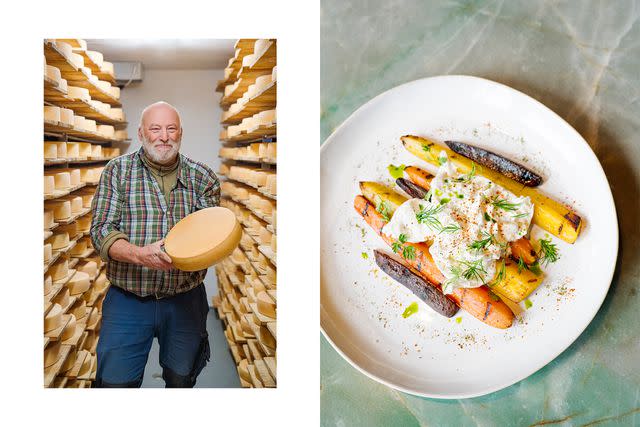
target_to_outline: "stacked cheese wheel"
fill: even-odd
[[[240,39],[236,44],[235,56],[230,59],[224,80],[218,83],[217,90],[222,93],[221,104],[226,109],[222,116],[222,124],[227,126],[220,135],[223,146],[218,150],[222,161],[218,175],[222,180],[220,205],[231,210],[243,227],[243,235],[239,247],[226,259],[216,266],[219,293],[213,302],[223,323],[230,351],[237,365],[239,378],[243,387],[276,387],[276,322],[277,314],[276,291],[276,146],[276,127],[275,90],[272,101],[254,102],[275,88],[276,77],[275,60],[275,40]]]
[[[119,147],[109,147],[105,140],[126,139],[126,131],[119,129],[118,121],[126,124],[124,114],[118,99],[120,95],[113,74],[113,65],[105,60],[99,52],[88,50],[85,41],[78,39],[45,40],[45,68],[44,117],[45,125],[44,152],[44,240],[43,244],[44,280],[44,386],[49,387],[90,387],[96,373],[96,351],[101,323],[102,302],[110,285],[105,272],[105,265],[94,249],[89,235],[92,216],[91,210],[95,188],[107,161],[121,154]]]

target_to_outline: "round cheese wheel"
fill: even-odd
[[[91,148],[91,152],[90,156],[93,157],[102,157],[102,147],[99,145],[92,145]]]
[[[83,202],[83,206],[84,208],[88,208],[91,207],[92,202],[94,194],[83,194],[81,195]],[[87,181],[82,181],[82,177],[81,179],[81,182],[85,182]]]
[[[122,108],[111,108],[110,111],[110,115],[113,119],[118,120],[124,120],[124,118],[125,116]]]
[[[79,143],[66,143],[66,157],[69,158],[78,158],[80,157],[79,152]],[[80,116],[75,116],[78,117],[82,117]]]
[[[267,347],[271,349],[275,349],[276,347],[276,340],[267,328],[263,326],[261,326],[259,330],[259,340]]]
[[[59,359],[61,355],[62,351],[62,345],[60,341],[53,341],[48,344],[44,351],[44,367],[47,368],[55,364]]]
[[[239,364],[238,367],[238,371],[240,378],[246,381],[251,382],[251,378],[248,369],[248,360],[246,359],[242,359]]]
[[[277,80],[277,66],[274,66],[272,70],[272,76],[271,74],[272,80],[272,82],[276,82]]]
[[[57,67],[52,66],[54,65],[46,65],[46,63],[44,67],[45,71],[45,75],[51,79],[57,82],[62,78],[62,74],[60,74],[60,69]]]
[[[272,79],[271,73],[267,75],[256,77],[255,83],[256,87],[260,89],[265,87],[271,83]]]
[[[257,308],[259,312],[263,315],[268,317],[275,318],[276,316],[276,304],[266,292],[260,292],[256,295],[257,303]]]
[[[60,232],[59,230],[55,230],[55,233],[44,242],[51,245],[51,249],[55,249],[57,250],[65,248],[69,245],[69,234],[66,232]]]
[[[59,80],[59,89],[60,89],[65,93],[67,93],[68,89],[68,83],[66,79],[63,78]]]
[[[99,52],[87,50],[86,53],[89,58],[98,66],[98,68],[102,67],[104,60],[103,54]]]
[[[87,321],[87,326],[96,326],[96,325],[99,320],[100,315],[99,311],[94,309],[91,313],[88,320]]]
[[[74,118],[74,128],[83,131],[85,130],[85,126],[84,121],[85,123],[85,119],[83,116],[75,115]]]
[[[67,89],[68,94],[71,98],[83,100],[87,102],[91,99],[89,91],[87,88],[84,88],[70,85]]]
[[[239,244],[242,234],[242,229],[235,216],[231,210],[221,207],[213,207],[201,210],[191,214],[179,221],[169,232],[166,237],[164,246],[167,253],[171,258],[175,267],[185,271],[195,271],[205,269],[229,255]]]
[[[89,231],[91,224],[91,215],[89,214],[90,215],[85,215],[77,219],[78,229],[80,231],[85,232]]]
[[[113,75],[114,73],[114,67],[113,63],[107,61],[103,61],[102,68],[101,66],[101,71],[107,74],[109,74]]]
[[[75,316],[72,315],[74,314],[70,314],[70,318],[68,323],[67,324],[67,325],[63,331],[60,340],[65,341],[73,337],[75,333],[76,329],[76,320]]]
[[[98,125],[97,128],[97,132],[107,138],[113,138],[114,136],[115,130],[113,126],[111,125]]]
[[[120,141],[128,139],[128,134],[126,129],[124,130],[116,130],[114,134],[114,139],[120,140]],[[114,152],[118,152],[113,156],[119,156],[119,148],[113,148]]]
[[[62,307],[58,304],[54,304],[53,306],[46,315],[44,319],[44,332],[48,332],[53,330],[57,328],[61,325],[62,315]]]
[[[90,285],[90,276],[86,273],[81,271],[77,271],[72,278],[68,281],[66,285],[71,295],[76,295],[81,294],[88,290]]]
[[[53,208],[54,216],[54,220],[63,220],[69,218],[71,215],[71,205],[69,201],[65,200],[58,200],[60,201],[51,202],[46,205],[47,208]]]
[[[52,289],[52,279],[50,275],[48,273],[44,278],[44,295],[46,295],[50,293]]]
[[[44,221],[43,225],[44,225],[43,229],[48,229],[52,227],[54,224],[54,211],[51,209],[45,209],[44,212]]]
[[[52,244],[50,243],[45,243],[44,246],[44,262],[46,263],[51,259],[52,255]]]
[[[80,178],[81,182],[86,183],[94,182],[96,180],[94,176],[93,169],[94,168],[81,168],[80,171]]]
[[[97,132],[97,125],[95,120],[87,119],[85,119],[84,122],[84,128],[88,131],[93,132]]]
[[[64,190],[70,188],[72,185],[71,180],[71,176],[70,172],[59,172],[54,174],[53,173],[54,179],[54,184],[56,189]]]
[[[276,121],[276,110],[274,109],[272,110],[266,110],[261,112],[257,114],[257,117],[260,123],[264,124],[268,124],[272,123]]]
[[[60,372],[64,373],[70,370],[75,364],[77,358],[80,353],[74,350],[72,350],[69,354],[62,366],[60,370]],[[74,327],[74,333],[75,331],[75,325]],[[66,328],[65,331],[67,330]]]
[[[70,293],[68,288],[63,288],[56,296],[53,301],[56,304],[60,305],[60,307],[64,310],[67,306],[69,303],[69,297]]]
[[[88,261],[79,266],[78,264],[77,269],[80,271],[85,273],[91,277],[95,276],[98,270],[97,263],[94,261]]]
[[[79,239],[75,246],[74,246],[70,252],[71,255],[80,255],[86,251],[88,247],[87,246],[87,240],[88,239],[84,238],[83,239]]]
[[[72,126],[74,125],[74,114],[73,110],[65,108],[61,108],[60,111],[60,120],[61,122],[69,125]]]
[[[84,58],[81,54],[72,53],[68,58],[71,63],[75,65],[78,69],[80,69],[84,67]]]
[[[111,86],[111,85],[109,82],[100,80],[97,83],[97,87],[101,89],[103,91],[107,92]]]
[[[83,205],[82,198],[78,196],[70,199],[71,209],[71,213],[74,214],[81,212],[83,208]]]
[[[106,274],[102,272],[96,279],[94,283],[94,287],[99,290],[103,290],[106,286],[107,285],[107,281]]]
[[[85,317],[86,315],[86,304],[85,300],[80,298],[76,300],[76,302],[71,308],[69,312],[74,315],[75,318],[79,321]]]
[[[257,39],[254,44],[254,53],[258,55],[262,54],[264,50],[266,50],[270,43],[271,42],[267,39]]]
[[[54,176],[49,176],[45,175],[44,178],[44,195],[53,194],[55,190],[55,180]],[[46,220],[45,222],[45,228],[46,226]]]
[[[60,107],[54,106],[44,106],[44,116],[45,120],[46,120],[54,122],[60,122]]]
[[[73,223],[60,225],[55,231],[56,233],[60,232],[64,232],[68,233],[69,237],[70,240],[74,238],[78,233],[77,227],[77,223],[75,222],[71,222]]]
[[[44,145],[44,159],[56,159],[58,156],[57,149],[57,145],[58,144],[45,142]]]
[[[79,148],[79,157],[90,157],[92,154],[92,147],[90,143],[80,143],[78,144]]]
[[[55,44],[58,49],[62,54],[64,57],[68,58],[72,55],[73,51],[72,50],[72,46],[68,43],[60,41],[55,41]]]
[[[62,141],[45,141],[45,144],[54,144],[56,147],[56,152],[57,158],[65,158],[67,155],[66,147],[66,143]]]
[[[68,274],[68,260],[63,259],[57,261],[49,267],[48,271],[51,275],[53,280],[56,281],[66,278]]]
[[[120,98],[120,88],[116,86],[111,86],[108,90],[108,92],[113,98],[118,99]]]

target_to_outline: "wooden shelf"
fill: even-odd
[[[44,52],[47,64],[57,67],[62,72],[64,72],[68,75],[76,75],[72,73],[79,73],[80,75],[84,75],[74,64],[70,62],[58,48],[53,41],[44,41]]]
[[[48,388],[51,386],[57,375],[58,375],[72,348],[70,345],[66,345],[62,344],[61,355],[57,362],[51,366],[44,369],[44,386]]]
[[[122,105],[118,100],[114,98],[108,93],[104,91],[89,80],[89,76],[85,74],[82,70],[77,68],[72,62],[68,60],[52,41],[44,41],[44,51],[47,64],[54,66],[60,69],[63,78],[67,80],[68,85],[83,87],[88,89],[92,99],[101,101],[109,104],[114,107],[121,107]],[[80,53],[75,50],[74,53]]]
[[[99,66],[89,57],[85,50],[78,48],[74,48],[73,52],[82,56],[83,56],[85,66],[91,69],[93,75],[97,76],[100,80],[109,82],[112,86],[116,86],[116,81],[114,76],[108,73],[103,72]]]
[[[83,78],[75,79],[70,76],[67,79],[69,85],[73,86],[82,87],[88,89],[92,100],[97,100],[102,102],[107,103],[113,107],[121,107],[122,105],[119,100],[116,99],[89,80],[88,76],[82,74]],[[66,78],[63,72],[63,78]]]
[[[43,195],[45,201],[48,200],[53,200],[66,196],[70,195],[73,192],[85,187],[88,183],[81,183],[77,185],[65,190],[56,190],[51,194],[47,194]]]
[[[44,100],[47,102],[63,108],[73,109],[75,115],[81,115],[87,119],[94,120],[99,124],[107,124],[119,127],[119,128],[128,126],[128,121],[114,119],[106,115],[84,100],[75,99],[62,92],[48,91],[45,90]]]
[[[45,102],[48,97],[65,96],[67,95],[67,91],[62,89],[58,84],[60,83],[44,75],[44,96]]]
[[[267,86],[259,93],[252,98],[239,110],[232,115],[226,117],[222,122],[222,124],[229,125],[239,124],[244,118],[250,117],[257,113],[267,110],[275,109],[276,105],[277,86],[277,82],[273,82]]]
[[[125,142],[122,140],[118,140],[104,137],[96,132],[93,132],[77,129],[71,126],[58,122],[44,121],[44,134],[50,133],[59,136],[64,136],[64,134],[83,139],[95,144],[101,144],[116,142]]]
[[[277,136],[277,125],[278,124],[274,123],[269,125],[261,125],[254,128],[250,130],[243,131],[242,130],[240,134],[224,139],[225,142],[234,143],[260,142],[264,139],[269,139]],[[246,161],[256,161],[252,159]],[[260,160],[257,161],[263,161],[268,162],[270,161]]]

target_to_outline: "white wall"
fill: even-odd
[[[220,161],[217,155],[220,145],[218,137],[221,129],[220,118],[222,111],[219,105],[220,93],[215,92],[216,82],[224,77],[224,70],[145,70],[142,83],[132,84],[121,91],[121,99],[126,117],[129,124],[127,129],[129,137],[133,140],[130,144],[120,145],[123,154],[136,150],[141,146],[136,136],[141,110],[151,103],[162,100],[174,105],[181,114],[183,133],[181,152],[188,157],[206,164],[215,171],[219,170]],[[211,296],[218,294],[214,269],[210,268],[205,279],[205,284],[211,306]]]

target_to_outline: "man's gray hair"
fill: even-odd
[[[151,104],[145,107],[142,111],[139,121],[139,129],[143,127],[143,119],[145,115],[146,112],[151,108],[155,106],[162,105],[168,106],[169,107],[175,111],[178,117],[180,123],[180,127],[182,127],[182,123],[180,114],[178,110],[172,105],[165,101],[159,101]]]

